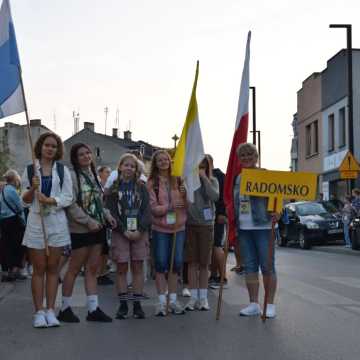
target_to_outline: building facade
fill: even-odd
[[[6,168],[12,168],[18,171],[21,176],[25,168],[32,160],[28,136],[27,125],[20,125],[10,122],[6,122],[3,127],[0,127],[0,151],[5,158],[6,156]],[[41,120],[36,119],[34,120],[30,120],[30,129],[33,142],[34,144],[39,136],[44,133],[50,131],[48,128],[41,124]]]
[[[338,169],[349,149],[348,96],[347,58],[347,51],[343,49],[327,61],[327,67],[320,73],[315,73],[305,80],[301,89],[298,93],[298,100],[297,105],[299,126],[298,171],[313,171],[319,174],[319,185],[318,192],[323,194],[325,199],[332,197],[343,198],[350,190],[349,181],[342,180]],[[353,49],[352,53],[353,63],[353,108],[354,156],[359,161],[360,155],[360,49]]]

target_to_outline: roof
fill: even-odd
[[[151,158],[151,157],[153,153],[156,149],[159,149],[159,147],[150,144],[146,142],[141,140],[137,141],[129,140],[123,138],[107,135],[100,133],[98,133],[87,128],[85,128],[73,135],[69,138],[65,140],[65,143],[74,137],[78,136],[82,133],[86,133],[85,132],[89,135],[94,135],[98,137],[101,137],[103,140],[112,142],[122,147],[127,148],[130,150],[136,150],[140,149],[140,146],[143,145],[144,147],[144,157],[147,158]]]

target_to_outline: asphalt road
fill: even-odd
[[[229,359],[304,360],[359,360],[360,353],[360,256],[351,256],[345,253],[326,252],[325,249],[306,251],[295,249],[277,249],[277,267],[279,282],[277,318],[263,324],[259,318],[244,318],[238,316],[239,311],[248,301],[243,277],[229,272],[229,288],[225,290],[222,315],[219,321],[215,320],[217,290],[212,290],[209,297],[212,308],[210,312],[195,312],[180,316],[170,316],[166,318],[155,318],[153,314],[156,297],[153,281],[147,283],[146,290],[153,298],[143,303],[148,318],[144,320],[129,319],[124,321],[115,320],[110,324],[100,324],[88,323],[84,320],[86,315],[85,299],[81,277],[77,282],[74,297],[74,309],[81,318],[81,324],[65,324],[59,328],[38,330],[31,327],[32,307],[29,282],[16,284],[14,288],[2,289],[3,295],[0,299],[0,360],[79,359],[89,360],[96,359],[106,360],[111,359],[188,359],[225,360]],[[102,307],[108,314],[114,314],[118,305],[113,287],[101,287],[100,299]],[[234,261],[230,257],[229,268]]]

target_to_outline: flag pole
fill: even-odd
[[[226,233],[225,237],[224,256],[224,260],[220,276],[220,286],[219,290],[217,307],[216,316],[216,320],[219,320],[220,318],[221,309],[222,305],[222,297],[224,285],[224,281],[226,272],[226,266],[228,254],[229,246],[229,225],[227,220],[226,222]]]
[[[25,94],[22,75],[21,67],[19,65],[18,67],[19,75],[21,88],[23,99],[27,125],[27,130],[29,143],[32,159],[32,163],[34,171],[36,175],[36,164],[34,151],[33,142],[31,134],[30,122]],[[40,217],[42,230],[43,231],[45,251],[46,252],[46,256],[49,256],[48,240],[44,221],[43,207],[38,198],[39,193],[37,189],[35,192],[35,197],[39,204]],[[30,182],[33,179],[29,179]]]

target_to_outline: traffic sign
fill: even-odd
[[[342,172],[348,172],[350,171],[355,172],[359,172],[360,170],[360,166],[359,164],[351,152],[347,152],[341,164],[340,163],[339,171]]]
[[[340,171],[340,178],[343,179],[357,179],[358,175],[358,171],[353,171],[349,170],[351,171]]]

